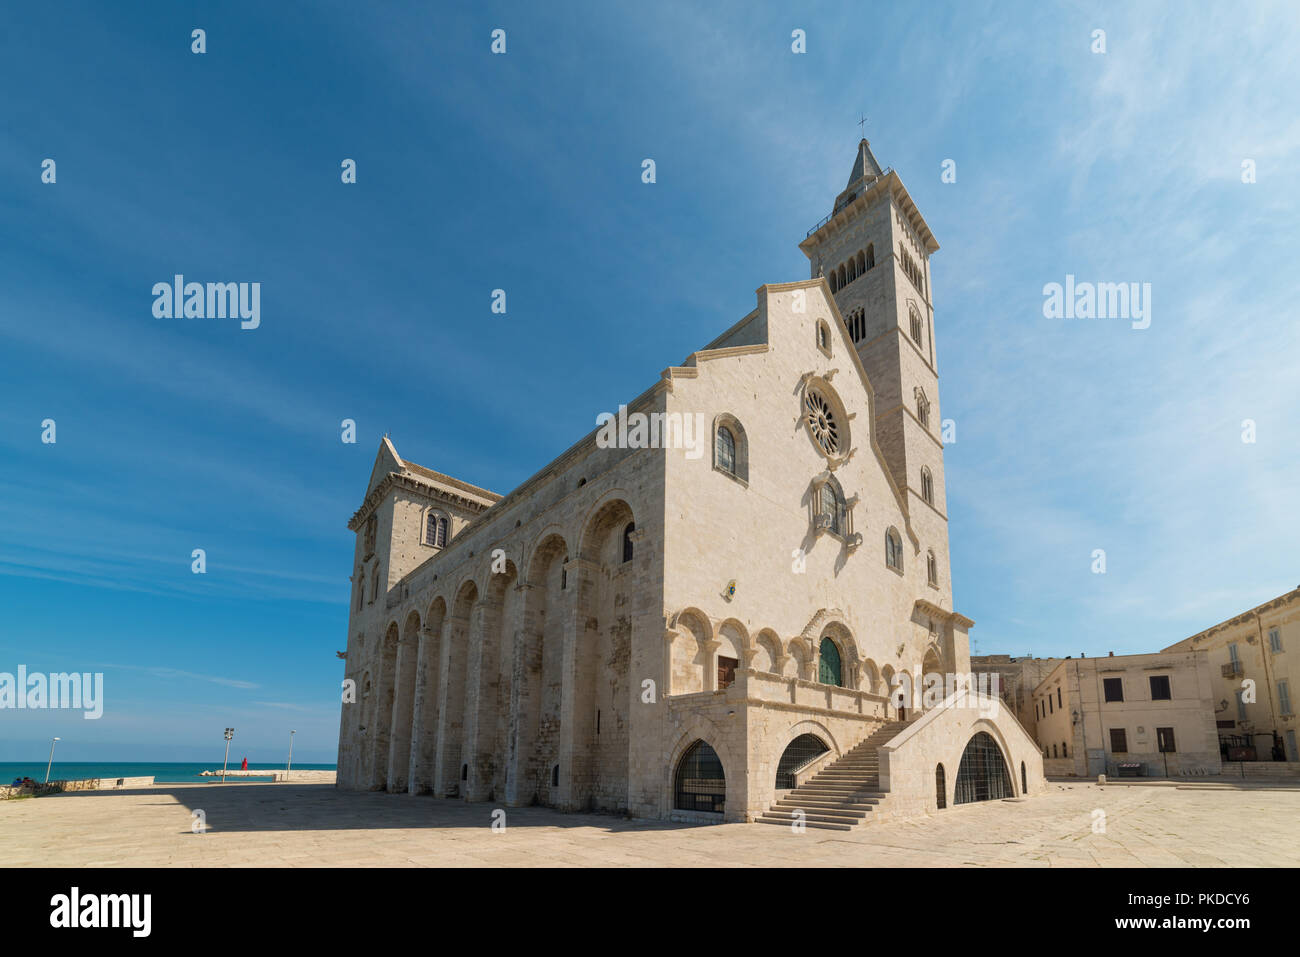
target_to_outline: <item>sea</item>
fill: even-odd
[[[200,771],[222,769],[222,761],[203,763],[160,762],[156,763],[86,763],[60,762],[56,760],[49,772],[49,780],[76,780],[94,778],[153,777],[156,783],[205,783],[220,782],[220,777],[201,776]],[[0,762],[0,785],[9,785],[17,778],[30,777],[39,782],[45,780],[46,762]],[[271,780],[271,772],[284,770],[284,763],[259,763],[249,762],[249,770],[267,770],[266,780]],[[296,770],[336,770],[336,764],[295,763],[291,766]],[[231,780],[259,780],[259,778],[242,776]],[[241,767],[237,761],[227,766],[233,771]]]

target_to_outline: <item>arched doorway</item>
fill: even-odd
[[[977,732],[968,743],[962,756],[955,784],[954,804],[959,804],[1013,797],[1014,793],[1010,777],[1001,751],[994,739],[986,732]]]
[[[842,674],[842,663],[839,650],[834,641],[827,637],[822,637],[819,652],[819,674],[818,679],[820,683],[843,687]]]
[[[795,788],[795,772],[814,759],[829,751],[828,745],[820,738],[815,735],[806,733],[798,736],[788,744],[778,763],[775,786],[776,790],[786,790]]]
[[[696,740],[680,759],[675,777],[674,796],[674,808],[679,810],[723,812],[725,803],[725,776],[721,762],[713,748],[704,740]]]

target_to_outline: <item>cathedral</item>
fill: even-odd
[[[944,812],[962,803],[1037,794],[1044,786],[1040,749],[1001,700],[971,687],[968,632],[974,623],[953,608],[930,258],[939,245],[895,170],[881,168],[864,138],[832,211],[798,244],[810,262],[809,280],[759,286],[753,310],[626,403],[625,414],[668,424],[644,442],[597,441],[614,429],[594,430],[506,496],[402,459],[390,440],[382,440],[362,504],[348,523],[356,537],[338,761],[339,787],[694,822],[755,822],[846,830],[871,821]],[[688,448],[671,423],[704,422],[702,448]]]

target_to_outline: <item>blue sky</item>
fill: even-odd
[[[0,671],[104,671],[108,706],[98,722],[59,712],[5,712],[0,719],[0,761],[42,758],[54,733],[66,760],[220,760],[223,726],[238,728],[233,754],[279,761],[292,727],[300,761],[334,759],[352,550],[346,521],[359,503],[380,434],[390,432],[404,457],[504,493],[528,477],[615,407],[753,308],[756,286],[808,276],[798,242],[845,185],[863,113],[875,156],[898,171],[943,247],[932,262],[943,415],[957,424],[946,459],[955,606],[976,621],[977,651],[1040,655],[1152,651],[1298,585],[1296,223],[1300,208],[1299,16],[1293,4],[710,4],[706,14],[683,4],[366,5],[168,4],[15,7],[0,38],[0,212],[7,227],[0,240]],[[196,281],[261,281],[262,324],[153,318],[151,287],[179,272]],[[1042,287],[1069,274],[1083,280],[1152,283],[1152,323],[1044,319]],[[507,290],[508,314],[490,313],[491,289]],[[357,420],[358,443],[340,442],[341,419]],[[357,160],[358,183],[340,183],[342,159]],[[189,52],[194,27],[207,30],[207,54]],[[206,549],[207,574],[190,573],[192,549]],[[507,54],[488,52],[496,27],[507,30]],[[807,54],[791,53],[791,30],[807,31]],[[57,444],[39,441],[45,418],[57,421]],[[57,183],[41,183],[43,159],[57,161]],[[1106,549],[1107,574],[1090,571],[1095,548]],[[656,184],[640,182],[645,157],[657,162]],[[1242,160],[1255,160],[1257,183],[1241,182]],[[957,182],[940,182],[943,160],[956,161]],[[1106,30],[1106,53],[1091,53],[1093,30]],[[1240,441],[1245,418],[1256,421],[1257,442]]]

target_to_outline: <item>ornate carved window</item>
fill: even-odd
[[[930,417],[930,404],[923,391],[920,387],[916,387],[914,395],[916,400],[917,418],[922,426],[928,429]]]
[[[909,308],[910,333],[913,340],[919,346],[923,346],[923,327],[921,318],[914,308]]]
[[[840,428],[833,406],[818,389],[809,389],[805,395],[805,412],[807,425],[814,439],[827,456],[836,456],[841,455]]]
[[[923,466],[921,470],[921,492],[923,500],[929,504],[934,505],[934,500],[933,479],[932,474],[928,467]]]
[[[927,551],[927,578],[928,584],[937,587],[938,583],[937,560],[933,550]]]

